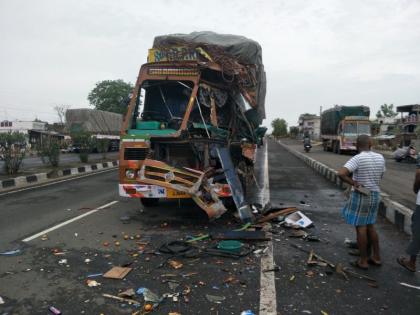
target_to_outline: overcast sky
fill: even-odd
[[[87,95],[97,81],[108,79],[121,79],[134,82],[141,64],[146,62],[147,49],[151,47],[154,36],[171,33],[186,33],[205,30],[244,35],[257,41],[262,45],[268,83],[266,103],[267,116],[266,126],[276,117],[285,118],[290,125],[295,125],[299,114],[306,112],[319,113],[320,105],[325,109],[335,104],[368,105],[374,114],[383,102],[398,105],[420,103],[420,0],[357,0],[347,1],[343,0],[233,1],[224,0],[200,1],[187,0],[179,1],[112,1],[0,0],[0,120],[7,119],[31,120],[37,117],[51,122],[58,120],[52,108],[58,104],[67,104],[73,108],[88,107]]]

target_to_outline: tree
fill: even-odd
[[[276,137],[280,137],[288,135],[287,134],[287,122],[283,119],[275,118],[271,123],[272,129],[273,127],[272,135]]]
[[[6,173],[12,175],[17,173],[21,166],[25,156],[26,138],[23,133],[15,132],[10,132],[8,133],[0,133],[0,155],[4,161],[4,166]]]
[[[89,153],[91,153],[95,144],[95,142],[90,133],[86,131],[81,131],[71,134],[73,145],[79,148],[79,157],[81,162],[86,163],[88,162]]]
[[[379,120],[379,118],[390,117],[394,117],[398,115],[397,112],[394,111],[394,106],[393,104],[389,104],[389,105],[385,103],[386,104],[381,105],[381,109],[377,111],[376,116]]]
[[[59,119],[59,121],[62,125],[64,123],[66,111],[71,107],[68,105],[55,105],[53,109],[55,110]]]
[[[96,139],[96,148],[97,146],[98,153],[102,153],[102,158],[105,159],[106,159],[106,155],[108,151],[110,143],[110,140],[105,138],[103,139]]]
[[[89,93],[88,98],[90,105],[95,107],[95,109],[107,111],[124,114],[126,111],[129,98],[129,94],[132,92],[133,86],[132,84],[119,79],[120,80],[106,80],[97,82],[93,90]]]
[[[43,163],[47,163],[56,168],[59,164],[60,158],[60,142],[58,139],[54,138],[51,136],[47,136],[42,140],[41,144],[40,144],[37,149],[39,157],[40,156]]]
[[[291,137],[296,138],[298,136],[299,132],[299,128],[296,126],[292,126],[290,127],[289,128],[289,133]]]

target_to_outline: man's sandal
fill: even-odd
[[[414,269],[407,265],[407,260],[403,257],[398,257],[397,259],[397,263],[403,267],[411,272],[416,272],[416,269]]]

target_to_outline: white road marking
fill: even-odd
[[[7,194],[12,194],[28,190],[49,186],[60,183],[79,179],[86,177],[93,176],[99,174],[116,170],[119,167],[111,167],[111,168],[103,170],[104,171],[97,171],[90,173],[85,174],[80,176],[76,176],[69,178],[46,183],[44,184],[36,185],[20,189],[2,193],[0,193],[0,196],[9,195]]]
[[[263,272],[263,270],[273,268],[274,264],[273,249],[273,243],[271,239],[268,243],[268,249],[265,255],[261,257],[260,276],[260,300],[259,315],[277,315],[277,302],[276,298],[275,277],[274,272]],[[264,185],[263,200],[264,204],[268,203],[270,200],[269,179],[268,168],[268,142],[267,140],[266,145],[264,167]],[[265,226],[269,229],[271,228],[271,223]]]
[[[26,242],[28,242],[41,236],[69,224],[89,215],[90,215],[100,210],[115,204],[119,202],[117,201],[113,201],[94,209],[89,211],[85,213],[73,218],[56,225],[24,239],[21,241]]]

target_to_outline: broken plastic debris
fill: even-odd
[[[255,313],[253,311],[249,310],[244,310],[246,311],[242,311],[241,314],[242,315],[255,315]]]
[[[137,289],[136,293],[139,295],[143,295],[146,302],[151,302],[157,304],[161,302],[163,300],[159,296],[147,288],[142,287],[138,289]]]
[[[219,296],[206,294],[206,297],[209,302],[215,303],[219,304],[226,299],[224,296]]]
[[[168,262],[171,267],[175,269],[179,269],[183,267],[183,265],[180,261],[174,260],[169,260]]]
[[[45,233],[43,236],[42,234],[41,240],[45,241],[48,240],[48,237]]]
[[[52,314],[57,315],[61,315],[62,313],[61,311],[53,306],[50,306],[48,309]]]
[[[91,274],[86,277],[91,278],[102,276],[104,274],[102,273],[98,273],[94,274]]]
[[[105,297],[117,300],[122,302],[126,302],[130,304],[139,305],[141,303],[135,300],[121,297],[104,293],[102,296]]]
[[[118,294],[118,296],[122,297],[126,297],[131,298],[134,296],[135,296],[135,292],[133,288],[129,288],[131,289],[128,289]]]
[[[285,219],[286,223],[293,225],[296,225],[305,228],[311,225],[313,222],[306,216],[300,211],[297,211],[293,213],[288,215]]]
[[[12,250],[0,253],[0,255],[16,255],[21,253],[21,250],[19,249],[15,249],[17,250]]]
[[[63,264],[67,264],[67,259],[62,259],[58,261],[58,264],[63,265]]]
[[[89,279],[86,281],[88,286],[90,287],[94,287],[99,286],[102,284],[98,282],[95,280],[91,280]]]
[[[92,260],[88,258],[83,261],[86,263],[90,263],[91,261]]]

